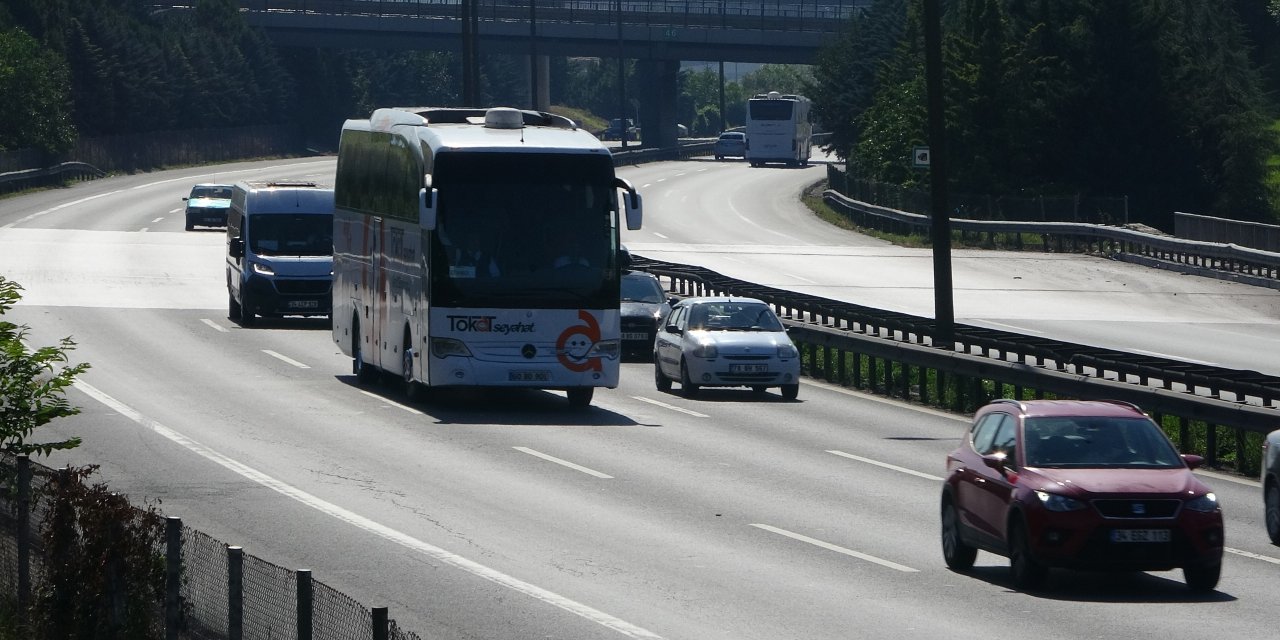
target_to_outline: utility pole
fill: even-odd
[[[951,265],[951,237],[949,219],[947,185],[947,154],[945,142],[944,102],[942,88],[941,12],[939,0],[922,0],[925,25],[925,67],[927,92],[931,195],[931,233],[935,286],[935,334],[933,346],[952,351],[955,338],[953,288]]]
[[[627,140],[629,129],[627,125],[627,108],[625,84],[625,65],[623,35],[623,0],[617,0],[617,30],[618,64],[619,115],[620,113],[619,127],[621,142],[621,147],[625,150],[627,146]]]

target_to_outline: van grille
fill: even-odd
[[[327,280],[318,280],[314,279],[300,280],[278,279],[274,281],[276,288],[279,293],[287,295],[315,295],[328,293],[331,288],[331,282]]]

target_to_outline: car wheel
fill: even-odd
[[[1011,576],[1016,587],[1021,590],[1034,590],[1043,586],[1048,576],[1048,568],[1037,560],[1030,546],[1030,541],[1024,525],[1018,522],[1011,524],[1009,534],[1010,568]]]
[[[1267,532],[1270,539],[1273,544],[1280,545],[1280,485],[1273,482],[1266,488],[1264,496],[1265,512],[1264,518]]]
[[[672,388],[672,380],[666,376],[661,369],[661,366],[655,355],[654,371],[655,385],[657,389],[662,392],[669,392]]]
[[[682,359],[681,364],[681,391],[684,396],[689,397],[696,395],[699,389],[699,385],[691,382],[686,362]]]
[[[782,385],[781,389],[782,395],[786,400],[795,400],[798,398],[799,384],[790,384]]]
[[[969,570],[973,567],[977,553],[977,549],[966,544],[961,537],[959,521],[957,511],[950,499],[946,498],[943,502],[941,512],[941,532],[942,548],[945,562],[950,569],[961,572]]]
[[[351,350],[353,357],[353,371],[359,384],[370,384],[377,380],[378,376],[377,369],[364,363],[360,337],[360,331],[358,320],[354,320],[352,324],[352,345]]]
[[[588,407],[591,403],[594,392],[594,387],[576,387],[567,390],[567,395],[570,406],[578,408]]]
[[[1219,557],[1216,561],[1205,564],[1188,565],[1183,568],[1184,578],[1188,587],[1194,591],[1205,592],[1214,590],[1219,581],[1221,572],[1221,560]]]
[[[239,323],[242,315],[242,309],[240,304],[235,300],[234,295],[228,293],[228,318],[233,321]]]

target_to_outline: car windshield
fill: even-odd
[[[223,199],[230,199],[232,195],[232,189],[228,186],[202,186],[193,188],[190,198]]]
[[[784,331],[783,326],[770,307],[762,303],[731,302],[709,302],[696,305],[690,311],[689,329],[694,330],[723,331]]]
[[[1182,459],[1172,444],[1152,421],[1140,418],[1105,417],[1035,417],[1025,419],[1024,442],[1027,466],[1047,468],[1175,468],[1184,466]]]
[[[622,279],[621,286],[621,301],[660,304],[664,301],[664,293],[660,284],[653,278],[646,276],[627,276]]]

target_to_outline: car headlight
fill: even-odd
[[[1066,512],[1080,510],[1084,509],[1086,505],[1081,501],[1058,494],[1037,490],[1035,493],[1040,500],[1042,504],[1047,510],[1057,512]]]
[[[267,275],[271,276],[275,275],[274,270],[268,265],[256,262],[252,262],[252,268],[254,272],[263,275]]]
[[[777,346],[779,347],[777,353],[779,358],[790,359],[799,357],[798,351],[794,344],[788,343]]]
[[[1196,512],[1211,513],[1219,508],[1215,494],[1210,492],[1193,499],[1186,503],[1186,508]]]
[[[715,358],[718,354],[718,350],[714,342],[708,342],[701,342],[695,346],[691,353],[694,357],[705,358]]]

